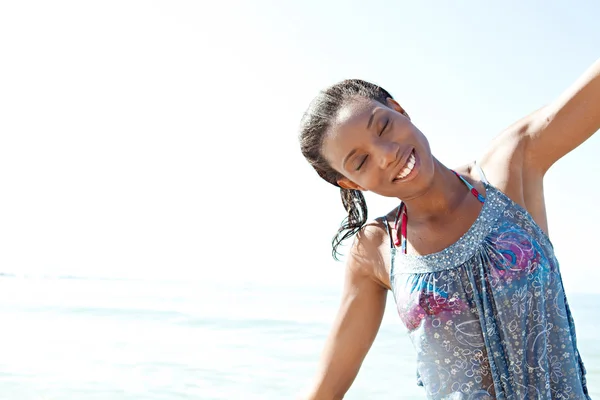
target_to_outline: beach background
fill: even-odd
[[[0,4],[0,400],[174,399],[293,399],[309,385],[340,297],[344,263],[331,260],[330,241],[344,215],[337,189],[321,181],[300,155],[296,134],[301,114],[319,89],[345,78],[360,78],[378,83],[390,91],[429,139],[433,154],[451,168],[480,156],[494,136],[516,120],[552,101],[600,56],[599,2],[510,1],[494,4],[475,1],[449,2],[306,0],[298,3],[269,0],[215,2],[186,0],[108,0],[101,2],[22,0]],[[600,134],[553,166],[544,183],[550,229],[575,321],[593,399],[599,395],[600,364],[597,331],[600,272],[598,253]],[[414,353],[393,307],[389,307],[379,334],[347,399],[423,399],[423,393],[415,384]],[[382,215],[398,202],[367,195],[370,217]]]
[[[339,290],[282,284],[274,286],[255,283],[244,285],[209,285],[198,282],[170,280],[92,279],[81,277],[40,277],[4,276],[0,279],[0,319],[3,323],[0,348],[0,400],[70,399],[127,400],[139,399],[164,400],[187,399],[225,400],[236,399],[292,399],[302,392],[313,378],[318,357],[338,302]],[[425,397],[415,382],[414,350],[390,303],[380,333],[346,399],[420,399]],[[570,295],[569,299],[576,323],[580,351],[587,369],[590,393],[593,399],[600,395],[600,344],[597,339],[598,295]]]

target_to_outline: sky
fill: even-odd
[[[258,282],[310,285],[339,285],[343,264],[330,258],[330,241],[344,215],[337,189],[320,180],[300,154],[297,138],[298,121],[312,98],[324,87],[351,76],[376,82],[391,92],[429,139],[434,155],[450,167],[476,159],[503,128],[557,97],[598,57],[600,3],[589,1],[573,3],[548,1],[508,2],[320,1],[115,1],[92,2],[58,1],[1,2],[0,12],[0,271],[27,274],[198,279],[223,284]],[[550,232],[561,266],[567,291],[598,292],[589,282],[600,277],[600,262],[596,256],[600,193],[598,184],[600,139],[597,135],[552,167],[545,180]],[[370,218],[386,213],[398,200],[367,195]]]

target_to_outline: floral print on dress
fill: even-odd
[[[458,296],[453,296],[443,290],[423,281],[419,282],[414,282],[411,290],[405,303],[406,307],[398,309],[400,317],[403,322],[409,331],[411,331],[419,327],[424,320],[426,316],[439,316],[431,323],[444,323],[452,319],[452,314],[456,314],[465,310],[467,306],[462,302]]]
[[[533,399],[589,399],[583,363],[578,353],[574,324],[564,292],[558,264],[551,243],[527,212],[491,185],[486,184],[486,199],[481,214],[464,237],[441,252],[424,256],[412,256],[392,251],[392,287],[400,317],[417,351],[417,383],[423,386],[428,399],[504,399],[508,400]]]

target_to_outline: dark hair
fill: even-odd
[[[313,100],[301,119],[299,137],[302,154],[317,172],[321,178],[333,185],[339,187],[337,180],[343,177],[340,173],[333,169],[322,153],[322,148],[325,135],[336,118],[340,109],[350,101],[362,98],[371,99],[386,105],[387,99],[392,97],[386,90],[374,84],[359,79],[351,79],[342,81],[321,91]],[[340,187],[342,203],[348,214],[342,222],[340,227],[332,240],[332,255],[337,261],[339,253],[338,248],[343,241],[355,234],[365,225],[368,215],[366,201],[361,191],[357,190],[345,189]]]

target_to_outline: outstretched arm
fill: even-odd
[[[362,243],[354,246],[348,261],[341,305],[322,354],[318,374],[309,395],[304,399],[311,400],[335,400],[342,399],[354,380],[367,353],[375,338],[381,323],[385,308],[387,288],[374,277],[373,270],[375,266],[371,260],[376,260],[381,258],[375,247],[371,247],[370,240],[360,233],[357,242]],[[357,247],[370,248],[367,252],[373,251],[374,257],[367,255],[361,250],[357,251]]]
[[[534,113],[530,118],[526,131],[527,136],[526,155],[528,166],[534,168],[543,174],[557,161],[586,140],[600,129],[600,58],[570,87],[552,103]]]

